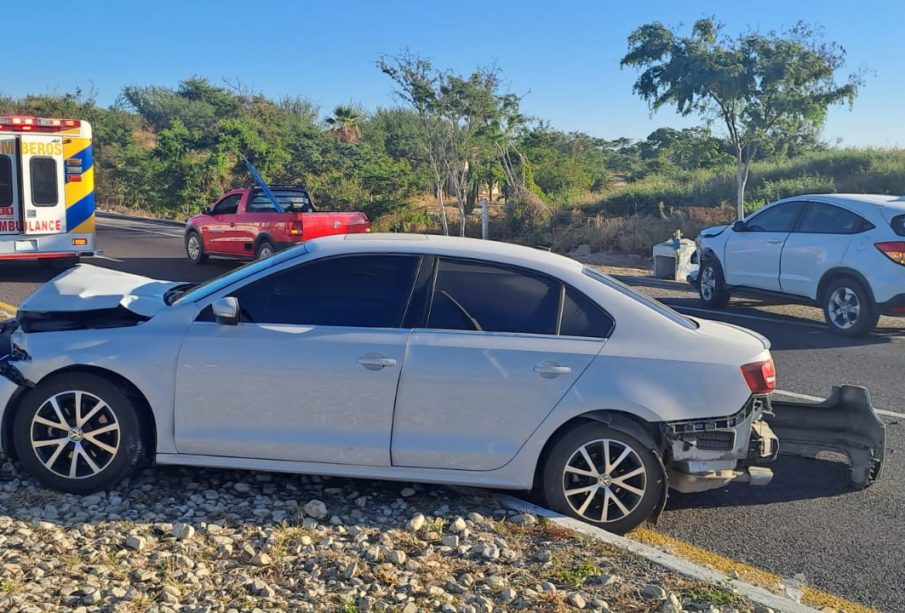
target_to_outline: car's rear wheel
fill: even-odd
[[[699,278],[699,295],[701,300],[706,306],[714,308],[723,308],[728,304],[730,297],[729,291],[727,290],[722,270],[719,264],[711,257],[703,259],[700,267]]]
[[[618,534],[630,531],[651,517],[663,495],[666,485],[659,462],[653,451],[628,433],[601,424],[583,422],[567,432],[556,441],[547,456],[543,469],[543,494],[549,506],[555,510]]]
[[[186,235],[185,244],[187,257],[192,263],[197,265],[206,262],[208,257],[204,250],[202,239],[198,233],[193,230]]]
[[[107,379],[88,373],[64,373],[44,380],[25,396],[14,417],[12,440],[18,459],[25,470],[43,484],[54,489],[75,493],[88,493],[109,488],[127,476],[145,457],[146,452],[138,415],[132,399]]]
[[[842,278],[830,283],[823,295],[823,306],[826,321],[831,331],[838,334],[848,336],[863,336],[869,334],[876,326],[879,320],[879,314],[873,305],[870,295],[862,284],[853,278]]]
[[[272,256],[275,250],[273,244],[268,241],[263,241],[258,244],[256,251],[256,259],[264,259],[268,258]]]

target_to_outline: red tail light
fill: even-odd
[[[741,366],[741,371],[750,389],[753,394],[764,394],[772,392],[776,386],[776,379],[775,366],[772,359],[752,363]]]
[[[303,231],[303,223],[300,221],[294,221],[289,223],[288,228],[288,232],[290,236],[302,237]]]
[[[905,265],[905,241],[892,241],[888,242],[875,243],[875,247],[896,263],[901,265]]]

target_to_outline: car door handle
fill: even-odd
[[[380,354],[368,354],[358,359],[358,363],[369,370],[379,370],[386,367],[394,366],[398,363],[396,359],[384,357]]]
[[[542,362],[534,367],[534,372],[545,378],[551,378],[563,375],[571,374],[572,370],[571,367],[558,364],[554,362]]]
[[[235,227],[235,223],[234,222],[230,222],[230,227]]]
[[[780,244],[783,243],[783,239],[772,239],[768,241],[769,244],[774,245]]]

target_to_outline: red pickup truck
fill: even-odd
[[[203,263],[210,255],[238,258],[263,258],[271,255],[276,251],[315,238],[328,235],[370,232],[370,222],[363,212],[316,212],[310,196],[305,187],[271,187],[271,191],[283,211],[279,211],[260,188],[243,188],[230,191],[201,213],[188,219],[185,231],[185,244],[187,257],[195,264]]]

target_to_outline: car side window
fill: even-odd
[[[791,232],[800,211],[803,203],[795,201],[781,204],[773,206],[751,217],[746,223],[746,230],[750,232]]]
[[[312,261],[268,276],[233,293],[239,303],[243,321],[258,323],[385,328],[397,328],[401,326],[420,264],[420,257],[416,255],[377,255],[370,254],[338,257]]]
[[[560,335],[599,338],[608,338],[614,327],[614,321],[612,317],[591,300],[571,287],[567,287],[564,299],[560,327]]]
[[[858,215],[845,209],[828,204],[827,203],[810,203],[804,214],[796,232],[801,233],[830,234],[855,234],[870,228],[871,224]]]
[[[539,334],[556,334],[561,285],[558,281],[526,271],[486,263],[440,259],[428,321],[428,328],[436,329]]]
[[[212,214],[217,215],[234,214],[237,212],[239,203],[241,199],[241,194],[234,194],[225,197],[216,204],[213,209]]]

